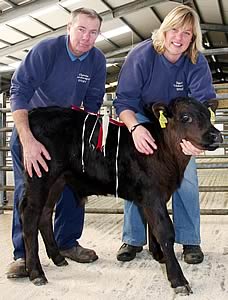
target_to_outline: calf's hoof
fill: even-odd
[[[32,280],[31,281],[34,285],[38,286],[45,285],[47,282],[48,284],[48,280],[47,279],[44,275],[36,278],[35,278]]]
[[[175,288],[174,289],[175,293],[179,295],[184,296],[192,294],[193,292],[190,287],[189,284],[184,285],[186,286],[179,286]]]
[[[52,258],[53,261],[56,266],[64,266],[68,265],[68,263],[65,258],[61,255],[60,254],[54,258]]]
[[[67,266],[68,264],[68,263],[64,258],[63,260],[55,264],[60,267],[63,266]]]
[[[165,264],[166,262],[164,255],[161,259],[160,258],[158,262],[161,264]]]
[[[165,258],[162,251],[153,251],[155,252],[149,251],[150,255],[151,254],[153,258],[154,259],[161,264],[164,264],[166,262],[165,259]]]

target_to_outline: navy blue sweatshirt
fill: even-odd
[[[67,45],[67,36],[62,36],[55,38],[47,39],[37,44],[27,55],[19,67],[15,72],[12,78],[10,93],[11,107],[12,111],[20,109],[25,109],[30,110],[36,107],[43,107],[56,105],[63,107],[69,107],[73,104],[79,106],[83,103],[86,110],[92,112],[97,112],[102,104],[105,91],[106,71],[106,61],[103,53],[98,49],[94,47],[87,53],[78,59],[73,59],[73,54],[69,52]]]
[[[170,63],[164,56],[157,53],[153,47],[151,38],[142,42],[133,49],[128,55],[119,75],[119,80],[117,90],[117,97],[114,103],[118,115],[123,111],[127,109],[143,113],[142,104],[154,102],[163,102],[168,103],[172,99],[181,96],[191,96],[200,101],[208,100],[216,97],[216,96],[212,82],[212,76],[206,59],[202,53],[199,53],[197,63],[193,65],[187,55],[182,55],[176,63]]]

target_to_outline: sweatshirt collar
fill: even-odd
[[[180,67],[183,63],[185,61],[186,55],[184,54],[182,54],[180,58],[174,63],[172,63],[168,60],[166,58],[163,54],[162,56],[161,54],[162,60],[166,66],[170,67],[177,66],[175,67]]]
[[[73,53],[72,52],[70,49],[68,43],[69,37],[67,34],[66,39],[66,48],[69,56],[71,60],[71,61],[75,61],[77,60],[82,61],[89,55],[89,51],[84,53],[84,54],[79,57],[77,56]]]

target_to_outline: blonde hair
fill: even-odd
[[[191,43],[186,51],[186,53],[194,65],[197,61],[198,53],[203,50],[202,41],[202,34],[200,26],[200,23],[198,15],[195,10],[188,6],[184,5],[180,5],[176,7],[166,16],[159,29],[154,31],[152,35],[152,39],[154,48],[159,54],[163,54],[165,51],[165,33],[173,28],[186,27],[191,26],[193,34]]]

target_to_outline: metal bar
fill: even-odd
[[[227,99],[228,97],[228,93],[221,93],[217,94],[216,98],[219,100],[220,99]],[[227,52],[227,54],[228,54],[228,53]]]
[[[210,163],[197,163],[196,165],[198,170],[199,169],[228,169],[228,163],[212,163],[208,162]],[[13,168],[9,166],[0,166],[0,171],[13,171]]]
[[[223,144],[221,144],[220,143],[219,148],[228,148],[228,143],[223,142]]]
[[[11,112],[11,109],[9,108],[0,108],[0,112],[3,113]]]
[[[0,166],[0,171],[13,171],[13,168],[8,166]]]
[[[225,169],[227,168],[228,170],[228,163],[197,163],[197,169]]]
[[[123,214],[124,212],[125,211],[121,208],[99,208],[93,208],[85,207],[85,213],[92,214]],[[228,209],[223,208],[221,209],[200,209],[200,214],[203,215],[228,215]],[[5,211],[9,211],[13,210],[13,206],[11,205],[8,205],[3,207]],[[168,209],[169,214],[172,214],[172,209]]]
[[[3,206],[4,200],[4,190],[0,190],[0,208],[4,207]],[[2,171],[0,171],[0,186],[3,185],[4,185],[4,172]],[[3,165],[4,163],[4,153],[2,152],[0,152],[0,165]],[[0,132],[0,146],[3,146],[3,133]],[[0,114],[0,129],[3,125],[3,116],[4,115]],[[3,95],[4,94],[0,95],[0,107],[2,107],[3,99]],[[2,213],[2,209],[0,209],[0,213]]]
[[[1,23],[3,23],[11,20],[12,19],[23,16],[27,16],[27,15],[31,14],[32,11],[38,10],[42,8],[46,7],[46,8],[57,3],[59,1],[53,0],[41,0],[37,1],[34,1],[29,3],[29,2],[19,5],[12,9],[10,9],[1,14]],[[48,3],[48,7],[47,5]]]
[[[200,209],[200,214],[203,215],[228,215],[228,209],[223,208],[221,209]]]
[[[228,192],[228,186],[199,186],[199,192]]]
[[[226,32],[228,32],[228,25],[218,24],[209,23],[205,24],[201,23],[201,25],[200,25],[202,30],[211,31]]]
[[[14,186],[4,185],[0,185],[0,191],[14,191]]]
[[[114,209],[114,208],[109,209],[101,208],[86,208],[85,206],[85,212],[87,213],[96,214],[123,214],[124,212],[124,210],[120,208],[118,209],[119,208]],[[228,215],[228,209],[223,208],[221,209],[200,209],[200,214],[203,215]],[[172,209],[168,209],[169,214],[172,214]]]
[[[200,192],[228,192],[228,186],[200,186],[199,189]],[[14,186],[5,185],[1,185],[0,187],[0,191],[14,191]]]
[[[215,90],[224,89],[228,89],[228,84],[226,83],[220,83],[222,84],[218,83],[220,84],[214,84]]]
[[[209,159],[220,158],[218,159],[223,158],[228,158],[228,155],[200,155],[195,157],[197,158],[195,159]]]
[[[2,127],[4,128],[0,128],[0,132],[11,132],[13,128],[14,127]]]
[[[4,146],[0,146],[0,151],[10,151],[10,147]]]

